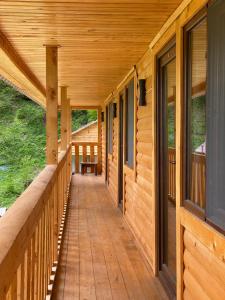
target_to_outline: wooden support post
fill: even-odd
[[[71,143],[72,137],[71,138],[72,130],[72,112],[70,104],[70,99],[67,99],[68,106],[67,107],[68,111],[67,115],[68,113],[67,117],[68,115],[67,120],[67,126],[68,130],[67,135],[67,144],[69,145]]]
[[[68,135],[69,127],[68,129],[69,121],[68,123],[69,113],[69,108],[70,104],[67,98],[67,88],[66,86],[62,86],[61,89],[61,150],[65,150],[67,149],[68,141]]]
[[[98,110],[98,160],[97,173],[100,174],[101,174],[102,170],[102,132],[101,127],[102,129],[101,125],[102,127],[101,118],[101,113],[102,109],[100,107]]]
[[[79,167],[80,163],[79,162],[79,145],[75,145],[75,173],[79,173]]]
[[[83,154],[82,155],[82,160],[83,162],[87,162],[87,145],[83,145],[82,148],[83,153],[82,151]],[[86,173],[87,173],[87,168],[88,167],[84,166],[83,165],[84,171],[82,174],[82,170],[81,171],[82,175],[83,174]]]
[[[90,145],[90,162],[94,162],[94,145]],[[94,170],[94,166],[91,166],[91,171],[93,174]]]
[[[47,137],[46,146],[46,158],[47,164],[58,164],[58,46],[48,46],[47,44],[46,49],[46,139]]]

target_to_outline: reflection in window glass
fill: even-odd
[[[205,167],[206,145],[206,80],[207,58],[207,28],[206,19],[202,21],[189,31],[188,36],[189,47],[188,58],[188,72],[187,76],[188,80],[188,93],[187,116],[187,138],[188,136],[187,145],[187,185],[186,190],[188,199],[192,201],[194,204],[203,209],[205,208]]]
[[[131,168],[133,168],[134,160],[134,80],[132,79],[128,85],[127,88],[126,110],[126,155],[125,157],[127,165]]]
[[[168,199],[166,213],[166,218],[167,222],[166,226],[167,230],[166,237],[167,235],[167,243],[166,247],[168,251],[166,254],[167,258],[167,266],[169,271],[174,278],[176,278],[176,234],[175,230],[176,226],[176,196],[175,192],[176,164],[175,136],[175,114],[176,92],[176,60],[174,59],[166,65],[164,69],[165,74],[166,88],[167,110],[167,132],[168,158],[167,156],[168,164]]]
[[[109,147],[108,147],[110,155],[111,154],[113,153],[113,103],[110,103],[109,106],[109,117],[108,134],[108,143]]]

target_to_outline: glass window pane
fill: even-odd
[[[108,134],[109,142],[109,153],[112,154],[113,150],[113,103],[110,103],[109,106],[109,136]]]
[[[133,167],[134,155],[134,80],[132,80],[129,84],[127,88],[127,92],[126,111],[126,161],[129,167],[130,165],[131,169]]]
[[[205,172],[206,142],[206,80],[207,58],[207,26],[206,19],[204,19],[189,32],[189,45],[188,62],[189,66],[188,71],[188,76],[189,80],[188,85],[188,113],[187,117],[188,129],[187,137],[188,135],[187,146],[188,152],[187,159],[188,157],[187,166],[188,175],[187,182],[187,198],[193,202],[196,205],[203,209],[205,208]]]
[[[175,191],[176,173],[176,160],[175,137],[175,114],[176,92],[176,59],[174,59],[165,67],[166,87],[167,111],[167,142],[168,150],[167,154],[168,168],[168,185],[167,187],[168,191],[168,195],[167,204],[165,208],[166,218],[167,222],[166,226],[167,230],[166,237],[167,235],[167,243],[166,247],[167,251],[166,255],[167,257],[167,263],[168,269],[171,273],[174,278],[176,277],[176,227],[176,195]]]

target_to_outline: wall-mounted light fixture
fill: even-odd
[[[104,122],[104,112],[102,110],[101,115],[101,122]]]
[[[117,116],[117,103],[113,103],[113,118],[116,118]]]
[[[140,79],[139,82],[139,93],[140,91],[139,98],[139,106],[145,106],[146,104],[146,85],[145,87],[146,80],[144,79]]]

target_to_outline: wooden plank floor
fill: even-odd
[[[142,258],[135,244],[133,236],[124,222],[121,212],[114,206],[106,187],[101,177],[75,175],[72,179],[72,194],[68,212],[62,248],[62,253],[59,265],[53,292],[53,299],[61,300],[80,299],[114,299],[118,300],[129,299],[168,299],[158,279],[154,277],[152,273],[148,271]]]

